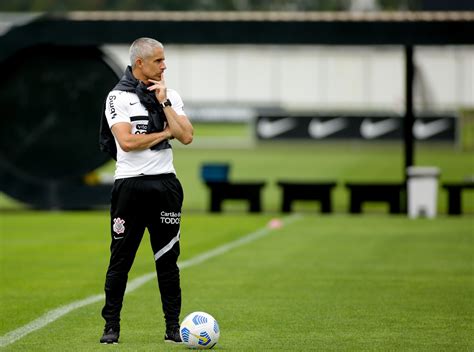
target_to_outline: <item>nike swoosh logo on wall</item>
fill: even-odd
[[[399,121],[395,119],[387,119],[377,122],[372,122],[370,118],[363,120],[360,127],[360,132],[363,138],[368,139],[374,139],[386,134],[395,130],[399,127]]]
[[[310,136],[317,139],[324,138],[328,136],[344,129],[347,125],[347,119],[342,117],[338,117],[340,118],[336,118],[322,122],[320,119],[314,118],[312,119],[308,127],[308,132]]]
[[[413,134],[416,139],[427,139],[446,130],[450,128],[450,121],[446,119],[441,119],[426,123],[419,120],[416,120],[413,126]]]
[[[259,135],[263,138],[270,138],[275,137],[291,130],[297,125],[295,118],[291,117],[286,117],[288,118],[284,118],[277,120],[271,121],[267,118],[263,118],[258,122],[257,127],[257,131]]]

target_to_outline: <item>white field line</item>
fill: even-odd
[[[104,294],[97,294],[68,304],[49,311],[38,318],[21,327],[11,331],[0,337],[0,348],[7,346],[35,331],[44,327],[72,311],[91,304],[104,300]],[[179,263],[180,270],[182,269],[194,266],[214,257],[221,255],[233,249],[254,241],[267,235],[274,230],[269,227],[265,227],[246,235],[236,240],[220,246],[216,248]],[[152,272],[143,275],[129,282],[127,285],[126,293],[132,292],[146,283],[156,277],[156,273]],[[301,218],[299,215],[293,215],[283,219],[283,226],[287,225]]]

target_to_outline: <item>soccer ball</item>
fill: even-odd
[[[193,312],[184,318],[180,326],[180,335],[183,342],[187,347],[197,349],[209,349],[215,346],[219,340],[220,330],[217,322],[210,314],[203,312]]]

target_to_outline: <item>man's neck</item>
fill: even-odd
[[[146,78],[141,72],[140,70],[136,68],[132,68],[132,73],[134,77],[138,80],[142,82],[146,85],[148,84],[148,80]]]

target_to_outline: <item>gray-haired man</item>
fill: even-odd
[[[163,73],[166,68],[163,44],[153,39],[147,38],[138,38],[130,47],[131,66],[127,67],[124,75],[107,97],[101,127],[101,149],[110,153],[116,160],[115,180],[112,192],[111,207],[111,255],[105,283],[105,304],[102,310],[102,315],[105,320],[105,328],[100,343],[118,343],[120,328],[120,313],[129,272],[144,233],[146,227],[149,231],[166,325],[165,342],[180,343],[179,328],[179,317],[181,306],[181,296],[179,270],[177,262],[180,251],[179,242],[180,234],[181,209],[183,198],[183,191],[173,165],[173,156],[169,139],[175,139],[184,144],[192,143],[193,136],[193,127],[184,112],[182,99],[177,92],[166,87]]]

